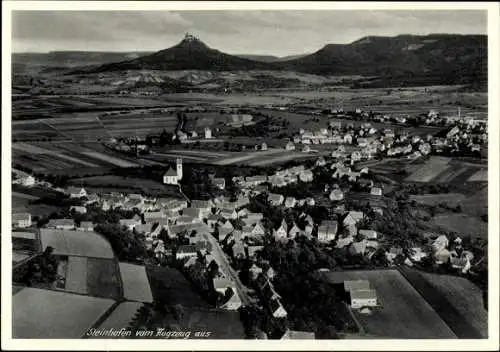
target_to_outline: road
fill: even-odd
[[[251,300],[246,292],[247,289],[245,287],[241,282],[235,270],[231,266],[226,255],[225,254],[219,244],[213,236],[207,236],[210,243],[212,247],[212,254],[215,258],[216,262],[218,263],[221,270],[223,272],[235,283],[238,294],[244,306],[251,304]]]

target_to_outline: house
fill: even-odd
[[[434,250],[436,253],[441,251],[447,248],[449,244],[449,240],[448,239],[445,235],[440,235],[442,236],[437,237],[432,244],[432,246]]]
[[[183,209],[182,213],[182,217],[187,218],[196,219],[194,218],[202,220],[201,219],[203,218],[202,213],[200,209],[191,207],[192,208],[187,208]]]
[[[178,260],[189,257],[196,256],[197,256],[197,252],[198,250],[196,245],[190,244],[192,245],[183,245],[179,246],[176,252],[176,259]]]
[[[82,231],[91,232],[94,230],[94,225],[92,222],[88,221],[82,221],[77,229],[78,231]]]
[[[284,202],[285,198],[284,196],[279,194],[269,193],[267,199],[270,204],[274,206],[278,206],[282,204]]]
[[[135,226],[133,230],[135,234],[144,234],[142,235],[150,234],[154,225],[154,223],[148,223],[144,224],[140,224]]]
[[[223,190],[225,189],[225,179],[223,178],[214,178],[212,182],[218,189]]]
[[[318,228],[318,241],[321,242],[329,242],[335,240],[338,230],[338,225],[337,221],[324,220]]]
[[[439,265],[448,263],[451,257],[451,253],[445,248],[435,252],[435,254],[434,255],[436,264],[438,264]]]
[[[232,293],[228,301],[227,301],[219,307],[222,309],[233,310],[238,310],[241,306],[242,302],[237,292],[235,283],[229,279],[219,278],[214,278],[213,281],[214,290],[226,296],[228,289],[232,291]]]
[[[451,257],[450,259],[450,263],[453,268],[458,269],[464,274],[468,272],[470,270],[471,266],[470,260],[467,258],[461,258]]]
[[[298,331],[287,329],[285,333],[281,338],[283,340],[293,339],[294,340],[314,340],[315,338],[315,332]]]
[[[246,256],[245,246],[242,242],[238,241],[236,241],[232,247],[233,258],[239,258],[244,259]],[[234,230],[233,234],[238,232]]]
[[[353,237],[351,236],[346,236],[348,237],[339,238],[337,239],[335,248],[344,248],[350,245],[353,241]]]
[[[245,177],[245,180],[244,184],[249,187],[253,186],[257,186],[263,183],[267,182],[267,176],[263,175],[258,175],[254,176],[249,176]]]
[[[367,244],[369,242],[365,239],[358,242],[353,242],[349,248],[349,250],[350,254],[355,255],[364,255],[367,248]]]
[[[170,167],[167,171],[163,176],[163,183],[165,184],[169,184],[174,185],[178,184],[178,181],[182,179],[182,159],[177,159],[177,164],[176,169]]]
[[[287,238],[288,232],[288,227],[286,223],[285,219],[283,219],[280,225],[277,229],[274,230],[274,235],[276,239],[282,239]]]
[[[165,212],[161,211],[155,211],[153,212],[145,212],[143,213],[144,221],[147,223],[151,219],[161,218],[165,218],[166,216]]]
[[[92,194],[88,194],[86,197],[86,200],[84,201],[84,205],[88,205],[98,203],[100,199],[98,195],[93,193]]]
[[[12,216],[12,227],[21,228],[25,228],[30,227],[32,223],[31,220],[31,214],[29,213],[13,213]]]
[[[343,225],[346,227],[350,226],[354,226],[360,221],[364,218],[364,213],[359,211],[349,211],[346,215],[343,220]]]
[[[400,247],[391,247],[388,252],[385,253],[386,257],[387,260],[391,263],[397,258],[395,257],[401,256],[404,254],[403,249]]]
[[[305,182],[309,182],[313,181],[314,175],[313,177],[313,172],[310,170],[303,170],[299,175],[299,177],[300,181]]]
[[[238,218],[238,214],[237,213],[234,209],[230,209],[224,208],[225,209],[221,209],[219,213],[217,214],[221,217],[225,219],[236,219]]]
[[[123,204],[123,208],[126,210],[132,210],[137,209],[141,211],[144,205],[144,200],[142,199],[129,199]]]
[[[278,318],[284,318],[288,315],[286,311],[279,300],[277,299],[273,299],[268,302],[269,311],[270,310],[273,317]]]
[[[71,206],[69,210],[71,214],[72,213],[74,212],[76,213],[83,214],[87,213],[87,210],[85,206]]]
[[[183,215],[176,219],[175,224],[178,225],[187,225],[192,224],[201,223],[202,220],[198,217],[194,217],[187,215]]]
[[[341,201],[344,199],[344,195],[342,191],[339,189],[335,189],[330,193],[329,198],[332,201]]]
[[[296,198],[292,197],[287,197],[285,201],[285,207],[287,208],[291,208],[295,207],[297,202]]]
[[[209,127],[205,127],[204,131],[205,139],[211,139],[212,137],[212,131]]]
[[[415,262],[420,262],[423,258],[427,257],[427,253],[423,252],[421,248],[419,247],[415,247],[410,249],[409,254],[410,259]]]
[[[35,185],[35,179],[33,176],[29,175],[21,175],[19,179],[20,184],[26,187],[31,187]]]
[[[71,198],[80,198],[88,196],[86,190],[82,187],[75,187],[71,186],[67,188],[66,192],[70,197]]]
[[[219,216],[214,214],[210,214],[206,220],[207,224],[211,227],[214,227],[215,225],[219,220]]]
[[[315,165],[319,167],[322,167],[326,165],[326,161],[324,157],[319,157],[316,162]]]
[[[375,240],[378,238],[378,235],[376,231],[372,230],[359,229],[358,234],[362,237],[366,239],[370,239]]]
[[[249,270],[250,275],[250,279],[251,281],[255,281],[259,276],[262,272],[262,268],[261,268],[254,263],[253,263]],[[250,248],[252,247],[249,247],[249,258],[250,256]]]
[[[200,216],[205,217],[211,214],[212,213],[212,209],[214,205],[213,201],[209,200],[191,200],[191,208],[195,208],[200,210],[201,214]]]
[[[263,142],[260,147],[260,150],[263,151],[267,151],[268,149],[268,147],[266,143],[264,142]]]
[[[256,222],[253,226],[244,226],[242,230],[245,236],[254,238],[264,236],[265,232],[264,228],[260,222]]]
[[[288,238],[293,239],[297,236],[301,234],[302,231],[300,229],[294,222],[292,227],[288,232]]]
[[[51,219],[47,224],[45,227],[48,228],[62,229],[67,230],[71,230],[75,228],[75,224],[73,219]]]
[[[377,306],[377,296],[375,290],[350,290],[350,302],[351,308],[358,309],[364,307],[372,307]]]
[[[382,189],[378,187],[372,187],[370,193],[371,195],[378,196],[382,196]]]
[[[120,219],[120,225],[123,226],[127,227],[128,229],[132,231],[136,226],[141,224],[142,222],[141,220],[134,218],[132,219]]]
[[[290,141],[290,142],[287,143],[285,147],[285,150],[291,151],[295,150],[295,145],[294,143]]]
[[[333,178],[337,178],[337,179],[341,178],[346,175],[349,176],[351,172],[351,170],[349,167],[339,166],[341,165],[336,165],[335,167],[336,169],[332,176]]]

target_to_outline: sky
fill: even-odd
[[[231,54],[254,54],[282,56],[315,52],[328,43],[349,43],[365,36],[393,36],[401,34],[423,35],[433,33],[474,34],[486,34],[486,11],[470,10],[381,11],[363,10],[253,11],[62,11],[13,11],[12,16],[12,52],[45,52],[57,50],[118,51],[154,51],[164,49],[178,43],[187,31],[196,35],[208,46]]]

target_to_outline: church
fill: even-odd
[[[176,185],[182,178],[183,172],[182,161],[181,157],[176,160],[176,170],[174,170],[171,166],[168,170],[164,175],[163,178],[163,183],[165,184],[169,184]]]

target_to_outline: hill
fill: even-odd
[[[270,64],[246,59],[224,53],[214,49],[209,48],[205,43],[194,37],[187,35],[180,43],[170,48],[159,51],[150,55],[142,56],[138,58],[121,62],[103,65],[92,71],[98,72],[139,69],[166,70],[205,70],[224,71],[268,69],[273,67]]]
[[[430,84],[456,84],[486,82],[487,78],[487,36],[479,35],[458,35],[437,34],[424,36],[404,35],[393,37],[366,37],[349,44],[328,44],[313,54],[300,58],[283,62],[279,66],[284,69],[323,75],[354,75],[377,76],[388,82],[397,83],[411,82],[416,83],[420,82]]]
[[[151,52],[109,52],[75,51],[54,51],[46,53],[12,53],[12,62],[16,65],[30,65],[50,67],[69,68],[91,65],[100,65],[106,63],[128,60],[149,54]]]

